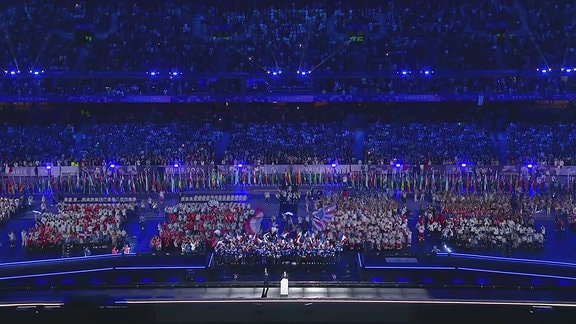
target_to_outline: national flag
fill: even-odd
[[[264,217],[264,213],[263,209],[259,207],[259,208],[256,209],[254,213],[249,219],[245,221],[244,226],[244,230],[250,235],[254,235],[259,233],[261,229],[261,224]]]
[[[323,231],[334,216],[334,214],[336,210],[336,206],[332,205],[327,207],[321,208],[314,212],[313,213],[312,221],[313,225],[316,230]]]

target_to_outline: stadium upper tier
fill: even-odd
[[[455,164],[466,163],[477,165],[534,163],[544,165],[574,165],[576,160],[575,127],[571,110],[562,110],[556,115],[551,110],[523,109],[507,113],[506,106],[493,109],[444,105],[420,107],[382,107],[377,104],[367,107],[356,104],[343,107],[333,104],[325,106],[241,105],[224,105],[211,107],[162,105],[156,106],[136,105],[119,107],[103,105],[72,106],[67,109],[38,110],[33,108],[12,110],[5,108],[1,116],[0,138],[4,139],[0,148],[0,157],[5,167],[20,166],[69,165],[73,162],[99,166],[114,162],[123,165],[170,165],[177,162],[184,165],[214,164],[233,165],[240,163],[248,165],[267,164],[355,164],[361,161],[372,164],[394,164],[398,162],[409,164]]]
[[[529,71],[571,69],[576,65],[571,37],[575,32],[576,6],[570,1],[543,2],[534,0],[520,1],[392,1],[290,1],[286,2],[252,1],[85,1],[11,1],[0,4],[0,25],[5,33],[1,41],[0,65],[8,72],[23,73],[49,71],[153,72],[187,74],[201,72],[241,72],[295,74],[300,73],[370,71],[425,73],[447,71],[525,69]]]

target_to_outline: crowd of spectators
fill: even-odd
[[[575,7],[567,1],[551,4],[532,1],[516,4],[494,0],[481,4],[471,1],[449,4],[442,2],[423,5],[408,5],[399,1],[378,4],[362,1],[353,3],[318,1],[311,3],[296,1],[279,4],[256,3],[246,6],[217,1],[198,6],[171,1],[138,4],[103,1],[96,4],[86,1],[68,1],[56,3],[37,1],[9,3],[2,7],[3,25],[11,35],[7,40],[10,49],[3,58],[5,62],[17,61],[23,67],[40,66],[53,69],[85,71],[146,71],[151,68],[162,69],[180,68],[185,71],[247,71],[282,67],[295,72],[299,69],[311,69],[343,71],[356,67],[353,63],[357,51],[365,70],[404,68],[413,65],[441,67],[447,69],[476,69],[532,67],[546,62],[561,63],[566,48],[572,56],[574,51],[566,40],[575,27],[570,14]],[[350,42],[350,36],[362,36],[361,42]],[[211,55],[217,60],[204,60]]]
[[[479,165],[490,165],[495,163],[497,155],[492,140],[487,129],[470,123],[414,123],[406,124],[377,122],[370,125],[367,141],[367,161],[372,161],[376,164],[389,164],[391,160],[408,161],[415,163],[423,162],[427,164],[458,164],[466,161]],[[417,147],[420,149],[412,149]]]
[[[563,123],[538,125],[536,126],[524,123],[511,123],[507,129],[507,146],[511,163],[523,164],[528,163],[558,167],[573,165],[576,163],[576,145],[573,144],[576,137],[575,124],[568,122]]]
[[[126,202],[120,203],[68,203],[60,202],[56,213],[45,211],[37,217],[35,224],[27,232],[23,230],[23,244],[31,251],[48,251],[56,249],[61,250],[64,244],[78,247],[120,247],[124,245],[127,239],[126,232],[121,226],[135,210],[135,204]]]
[[[298,124],[282,123],[258,123],[239,125],[233,125],[232,136],[225,159],[229,161],[238,160],[250,165],[267,164],[330,164],[336,161],[342,164],[353,162],[352,150],[353,134],[340,123],[318,123],[303,122]]]
[[[539,76],[535,68],[559,70],[574,60],[574,47],[567,41],[575,28],[571,18],[575,8],[570,2],[562,1],[553,5],[536,1],[517,3],[495,0],[480,4],[473,1],[461,1],[456,4],[443,1],[424,5],[407,5],[400,1],[390,1],[383,5],[370,2],[317,1],[310,3],[295,1],[272,5],[264,2],[254,3],[247,6],[218,1],[200,5],[185,4],[174,1],[140,3],[71,1],[48,3],[37,1],[11,2],[1,7],[2,26],[8,36],[3,39],[5,50],[0,56],[4,71],[21,71],[0,84],[0,91],[23,95],[48,93],[75,94],[183,94],[202,91],[268,90],[274,87],[291,88],[296,81],[300,86],[308,82],[301,72],[316,74],[371,71],[396,74],[406,70],[407,75],[425,77],[419,81],[390,78],[354,78],[335,76],[313,81],[313,89],[329,93],[352,93],[370,90],[379,93],[477,92],[508,93],[562,93],[569,86],[573,90],[572,78]],[[245,80],[243,85],[217,78],[185,79],[193,73],[241,72],[258,73],[264,76],[281,71],[282,81],[267,79],[265,88],[249,86],[254,82]],[[490,69],[495,70],[530,70],[534,76],[524,78],[519,75],[486,77],[478,75],[456,78],[449,75],[431,83],[425,71],[434,71],[438,74]],[[77,79],[56,78],[44,83],[41,73],[35,78],[17,79],[21,75],[43,70],[47,72],[117,73],[116,79],[87,78]],[[148,79],[151,70],[167,76],[174,71],[174,78],[165,77],[163,81]],[[119,73],[139,72],[141,79],[121,78]]]
[[[355,164],[384,165],[397,163],[416,165],[445,164],[500,165],[534,164],[559,167],[574,165],[576,154],[574,125],[567,120],[569,113],[544,123],[509,120],[488,114],[474,114],[471,109],[463,109],[453,118],[426,120],[428,115],[448,116],[459,108],[402,108],[391,114],[374,111],[365,115],[366,122],[350,122],[350,113],[354,111],[332,107],[321,109],[293,107],[267,109],[266,105],[247,112],[232,108],[227,111],[212,110],[199,112],[190,111],[185,114],[163,115],[145,109],[140,113],[118,113],[117,117],[101,120],[88,117],[82,120],[35,124],[7,121],[0,128],[0,137],[12,139],[0,148],[3,170],[8,175],[13,167],[25,166],[41,168],[49,164],[53,166],[103,166],[112,162],[118,165],[208,165],[222,165],[235,166],[241,164],[255,167],[276,164],[301,164],[306,165]],[[503,126],[498,130],[483,120],[492,117]]]

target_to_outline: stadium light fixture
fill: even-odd
[[[336,166],[336,163],[332,163],[331,166],[332,168],[336,168],[337,164]]]
[[[244,167],[243,166],[242,162],[241,164],[240,162],[237,166],[240,168]]]
[[[399,163],[397,163],[395,164],[396,168],[400,168],[401,166],[401,164]]]
[[[529,169],[533,168],[533,164],[529,163],[531,164],[527,164],[527,166]]]
[[[465,163],[461,163],[461,167],[464,168],[468,165]]]
[[[174,169],[175,168],[179,168],[179,162],[178,164],[177,162],[173,164]]]

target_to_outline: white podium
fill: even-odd
[[[283,278],[280,283],[280,297],[288,297],[289,291],[289,281],[287,278]]]

